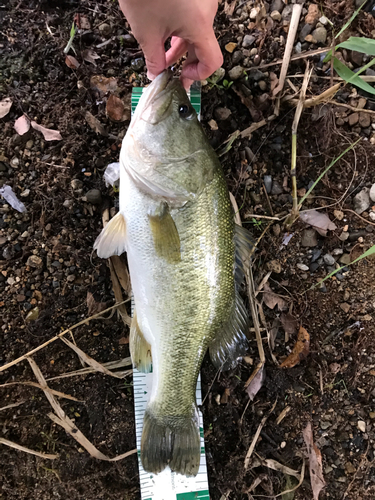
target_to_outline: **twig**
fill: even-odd
[[[358,75],[356,74],[359,78],[366,82],[373,83],[375,82],[375,76],[368,76]],[[320,75],[315,75],[314,73],[314,78],[317,78],[331,81],[331,77],[324,76]],[[302,74],[296,74],[292,75],[287,75],[288,78],[302,78],[305,76]],[[339,77],[333,77],[332,80],[335,81],[343,82],[345,81],[343,78]]]
[[[345,500],[351,488],[357,477],[357,476],[365,462],[366,460],[367,462],[367,454],[369,449],[370,443],[368,443],[367,446],[366,451],[362,456],[362,458],[359,466],[357,467],[352,480],[349,484],[342,498],[342,500]]]
[[[291,408],[290,406],[286,406],[281,412],[279,415],[276,420],[276,424],[279,425],[289,412],[290,412]]]
[[[4,371],[18,363],[26,359],[30,356],[34,354],[48,345],[59,339],[65,335],[72,330],[76,328],[85,324],[88,324],[90,320],[96,319],[102,317],[103,314],[112,310],[118,307],[122,304],[128,303],[131,299],[127,299],[121,303],[116,303],[115,305],[108,308],[94,315],[79,322],[57,335],[35,348],[25,354],[1,367],[0,368],[0,372]]]
[[[56,379],[66,378],[74,376],[86,375],[92,373],[96,373],[94,372],[98,371],[91,367],[88,367],[66,373],[53,377],[46,379],[47,381],[58,380]],[[130,357],[120,360],[103,363],[103,366],[110,370],[121,368],[128,366],[132,364]],[[132,374],[133,370],[129,369],[122,372],[117,372],[118,375],[121,375],[121,379],[128,375]]]
[[[22,401],[15,403],[10,404],[4,407],[0,408],[0,411],[6,410],[12,408],[17,407],[25,403],[27,401],[23,400],[25,401]]]
[[[354,211],[350,209],[342,209],[342,211],[347,212],[353,213],[355,215],[362,220],[368,224],[375,226],[375,223],[368,220],[364,218]]]
[[[304,104],[304,108],[309,108],[324,103],[330,103],[330,98],[334,97],[334,96],[340,87],[342,83],[338,83],[328,89],[319,95],[305,100]],[[290,98],[292,99],[285,99],[285,102],[289,104],[298,105],[299,99]]]
[[[320,48],[322,49],[317,49],[312,51],[306,52],[299,54],[290,57],[290,61],[294,61],[305,58],[310,57],[328,52],[328,48]],[[263,64],[258,66],[258,69],[262,69],[273,66],[278,65],[283,63],[284,59],[279,59],[277,60],[269,63]]]
[[[41,385],[35,382],[11,382],[0,385],[0,387],[4,387],[16,385],[22,385],[34,387],[44,390],[45,390]],[[82,402],[82,401],[74,397],[56,390],[55,390],[48,388],[47,390],[52,394],[56,396],[78,402]]]
[[[260,423],[256,432],[254,436],[251,444],[245,458],[244,464],[244,468],[246,471],[249,465],[251,456],[254,450],[261,431],[267,420],[272,413],[276,405],[277,401],[277,399],[269,412],[265,415]]]
[[[41,458],[47,459],[51,459],[51,460],[55,459],[59,456],[55,454],[46,454],[32,450],[28,448],[8,440],[0,437],[0,444],[3,444],[12,448],[37,456]]]
[[[292,16],[289,28],[287,40],[280,74],[278,86],[273,90],[273,96],[277,96],[283,89],[287,72],[291,58],[292,51],[294,42],[297,32],[299,21],[301,15],[302,9],[302,5],[298,4],[294,4],[293,7]]]
[[[347,104],[341,103],[335,101],[329,100],[327,103],[346,108],[356,112],[362,112],[371,114],[375,114],[375,112],[374,110],[366,109],[359,109],[354,107]]]

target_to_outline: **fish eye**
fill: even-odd
[[[184,118],[185,119],[191,119],[193,115],[191,108],[187,105],[185,104],[181,104],[180,106],[179,104],[179,109],[178,109],[180,117]]]

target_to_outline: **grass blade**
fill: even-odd
[[[359,37],[350,37],[349,39],[337,45],[336,48],[344,48],[348,50],[351,50],[366,54],[367,55],[375,56],[375,40],[367,38]]]
[[[375,95],[375,89],[366,82],[364,81],[355,73],[344,64],[335,57],[333,65],[338,75],[348,83],[350,82],[352,84],[371,94]]]

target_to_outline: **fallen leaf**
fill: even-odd
[[[77,25],[78,29],[86,30],[90,30],[91,28],[91,24],[88,18],[85,16],[81,14],[77,13],[74,17],[74,23]]]
[[[265,375],[264,364],[261,364],[261,366],[258,365],[257,369],[251,379],[247,387],[246,386],[246,391],[251,401],[253,401],[257,393],[258,393],[262,386],[265,379]]]
[[[98,302],[96,302],[92,293],[88,292],[87,293],[87,300],[86,298],[88,310],[88,315],[91,316],[95,314],[97,314],[106,309],[106,303]]]
[[[87,122],[91,128],[93,130],[98,134],[105,136],[109,135],[108,134],[105,128],[100,122],[97,118],[95,118],[88,110],[85,115],[85,118]]]
[[[99,59],[100,57],[94,50],[90,49],[87,49],[82,52],[82,56],[85,61],[90,63],[96,66],[96,64],[95,60]]]
[[[318,500],[320,491],[325,487],[325,481],[323,476],[322,465],[322,456],[320,451],[314,443],[313,438],[311,423],[309,422],[306,427],[303,431],[303,437],[307,447],[308,456],[309,460],[310,480],[312,488],[313,494],[313,499]]]
[[[232,0],[232,1],[229,5],[227,1],[225,1],[224,8],[224,13],[228,16],[232,16],[236,6],[237,2],[237,0]]]
[[[8,114],[13,103],[11,99],[10,98],[6,98],[1,101],[0,102],[0,118],[2,118]]]
[[[62,136],[58,130],[48,129],[38,124],[34,121],[31,121],[31,126],[36,130],[42,133],[46,141],[62,140]]]
[[[66,65],[70,68],[72,69],[76,69],[79,68],[80,65],[76,58],[70,55],[67,55],[65,61]]]
[[[117,89],[118,83],[116,78],[114,77],[106,78],[105,76],[101,75],[93,75],[90,79],[90,87],[103,93],[109,92],[113,92]]]
[[[298,323],[295,317],[289,313],[282,313],[280,317],[280,321],[286,333],[292,335],[296,333],[298,328]]]
[[[119,345],[125,345],[129,344],[129,337],[121,337],[119,340]]]
[[[287,310],[287,304],[285,300],[279,295],[273,292],[267,282],[264,286],[264,290],[263,297],[264,302],[270,309],[274,309],[277,304],[279,311]]]
[[[19,135],[23,135],[29,131],[30,127],[30,120],[24,115],[20,116],[15,122],[14,127],[16,131]]]
[[[22,213],[26,211],[26,209],[25,205],[21,202],[20,202],[12,189],[9,185],[4,184],[0,189],[0,195],[17,211]]]
[[[334,230],[338,228],[329,218],[325,213],[320,212],[316,210],[311,210],[306,212],[302,212],[300,215],[300,219],[304,222],[314,227],[321,236],[327,236],[327,230]]]
[[[109,118],[114,121],[123,121],[130,120],[131,112],[130,114],[130,109],[126,109],[124,104],[122,100],[115,95],[111,94],[108,99],[106,105],[106,113]]]
[[[297,341],[292,351],[288,357],[281,363],[280,368],[291,368],[295,366],[302,360],[306,358],[309,353],[310,341],[310,336],[308,332],[301,326],[298,334]]]

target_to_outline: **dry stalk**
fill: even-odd
[[[52,460],[58,458],[58,455],[54,454],[47,454],[35,451],[23,446],[8,440],[4,438],[0,437],[0,444],[3,444],[9,447],[37,456],[44,459],[50,459]]]
[[[248,467],[250,462],[250,459],[254,450],[261,431],[267,420],[272,413],[276,405],[277,401],[278,400],[276,400],[268,414],[264,416],[258,427],[258,428],[254,436],[251,444],[245,458],[244,465],[246,471]]]

